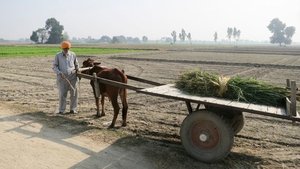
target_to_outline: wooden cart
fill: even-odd
[[[300,122],[300,118],[296,109],[296,83],[288,81],[288,86],[291,87],[292,92],[291,101],[287,100],[287,109],[254,104],[243,103],[234,101],[209,97],[203,97],[191,95],[183,92],[174,87],[174,84],[162,84],[133,76],[127,75],[128,79],[153,85],[156,87],[142,88],[105,79],[80,73],[78,73],[78,77],[86,78],[92,80],[98,80],[98,82],[107,84],[118,87],[125,88],[144,94],[178,100],[185,102],[187,106],[188,114],[181,125],[180,132],[181,141],[186,151],[193,157],[204,162],[213,162],[222,159],[228,155],[232,147],[234,139],[234,135],[238,133],[243,128],[245,120],[244,117],[244,112],[284,119]]]

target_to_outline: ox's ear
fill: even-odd
[[[102,63],[100,62],[94,62],[94,65],[100,65]]]

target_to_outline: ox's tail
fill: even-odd
[[[119,92],[122,100],[123,106],[125,101],[126,106],[127,108],[127,98],[126,100],[127,96],[127,89],[125,88],[121,88],[119,91]],[[127,84],[127,75],[126,77],[125,72],[122,68],[122,71],[118,70],[120,69],[115,68],[115,72],[121,77],[121,82]]]

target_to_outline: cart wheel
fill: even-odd
[[[229,125],[219,116],[213,113],[206,110],[195,112],[187,116],[184,120],[181,126],[180,133],[182,143],[187,152],[193,157],[201,161],[206,162],[213,162],[222,159],[227,156],[231,149],[233,144],[233,131],[230,125]]]
[[[239,114],[234,115],[234,117],[229,121],[231,121],[231,125],[233,129],[234,133],[234,135],[235,135],[241,131],[244,126],[245,121],[245,117],[242,112]]]

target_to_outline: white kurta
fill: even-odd
[[[67,102],[66,102],[68,91],[70,91],[70,111],[72,110],[76,112],[77,112],[78,95],[77,91],[77,87],[78,79],[76,75],[76,69],[78,69],[79,65],[78,61],[74,52],[68,51],[69,52],[65,55],[63,52],[57,53],[53,62],[53,69],[54,71],[57,75],[57,84],[59,92],[59,112],[65,112]],[[70,86],[70,85],[67,81],[68,80],[74,88],[75,90],[74,92]],[[63,77],[59,74],[62,73],[66,79],[62,78]]]

